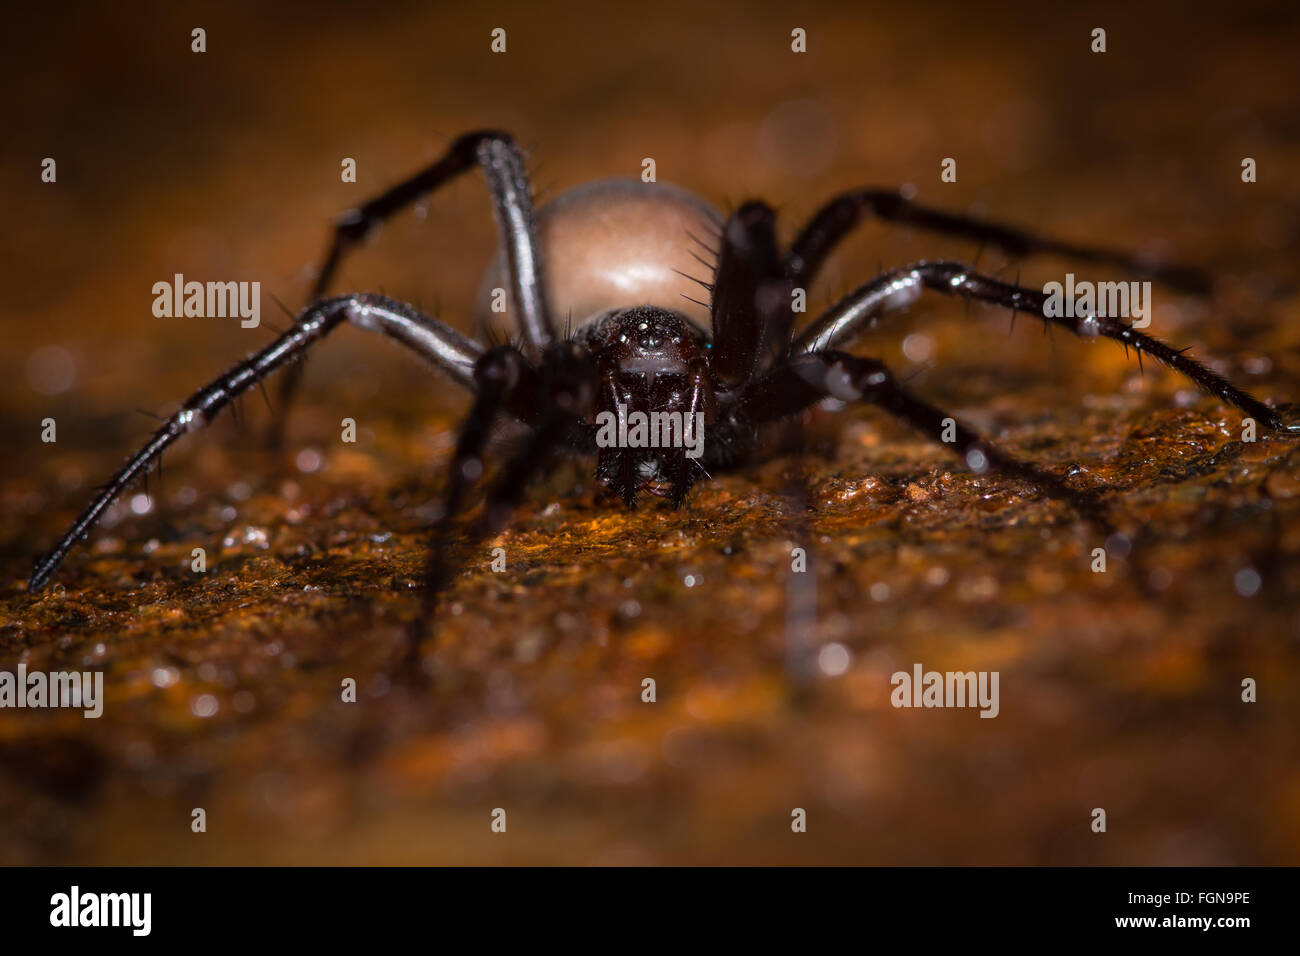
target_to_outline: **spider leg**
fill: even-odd
[[[978,474],[995,470],[1030,483],[1052,497],[1065,502],[1107,534],[1114,530],[1092,493],[1075,489],[1052,473],[1008,455],[945,412],[915,396],[898,384],[889,369],[880,361],[835,351],[798,354],[747,386],[739,399],[738,412],[756,424],[777,420],[798,412],[826,397],[877,405],[958,454],[970,470]]]
[[[535,232],[533,204],[523,153],[507,133],[495,131],[474,131],[456,139],[442,158],[413,176],[337,219],[329,246],[312,291],[313,301],[324,296],[345,254],[384,221],[476,165],[484,171],[506,257],[507,271],[523,337],[537,355],[555,338],[554,325],[548,309]],[[281,407],[286,411],[303,373],[300,362],[287,369],[280,388]],[[275,444],[281,443],[284,417],[279,418],[272,437]]]
[[[895,191],[864,189],[844,193],[831,200],[816,213],[792,243],[785,259],[785,270],[795,286],[806,287],[815,277],[826,257],[851,229],[870,215],[890,223],[905,225],[994,245],[1015,256],[1049,253],[1088,262],[1118,266],[1128,272],[1153,279],[1188,292],[1205,293],[1211,288],[1208,276],[1201,270],[1175,264],[1154,264],[1120,251],[1078,245],[1041,236],[1004,224],[986,222],[925,207],[914,203]]]
[[[1286,425],[1278,412],[1179,350],[1128,326],[1115,317],[1047,315],[1048,297],[1045,293],[975,273],[969,266],[954,262],[921,262],[881,275],[855,290],[807,327],[794,342],[795,354],[810,354],[846,346],[884,314],[903,308],[915,301],[926,288],[954,296],[963,296],[1036,315],[1046,322],[1061,325],[1083,338],[1106,337],[1114,340],[1142,355],[1149,355],[1276,432],[1300,432],[1300,425]]]
[[[486,496],[484,511],[467,536],[471,545],[491,537],[503,530],[533,479],[547,471],[556,450],[574,440],[574,434],[593,407],[598,385],[597,369],[582,347],[574,342],[556,342],[548,348],[535,372],[513,348],[501,347],[485,354],[474,371],[482,390],[463,426],[452,463],[446,506],[432,530],[423,608],[411,627],[409,651],[412,662],[418,659],[419,645],[434,614],[440,594],[450,582],[451,567],[447,559],[452,526],[465,504],[465,491],[483,475],[482,452],[490,426],[502,410],[509,409],[532,425],[533,431],[523,449],[507,463]]]
[[[779,301],[789,305],[789,284],[783,275],[775,234],[775,214],[766,204],[751,201],[744,204],[731,215],[725,224],[713,282],[710,307],[713,345],[712,367],[721,382],[728,384],[743,384],[753,378],[763,353],[774,339],[784,340],[790,331],[770,328],[767,317],[779,309]]]
[[[762,202],[747,202],[730,217],[725,226],[712,291],[714,350],[712,366],[722,382],[743,385],[751,383],[758,370],[787,355],[795,319],[791,298],[792,286],[775,246],[774,212]],[[811,506],[803,464],[804,435],[800,422],[791,417],[786,420],[783,447],[798,446],[799,451],[792,468],[787,497],[786,523],[792,541],[804,548],[805,570],[788,572],[786,583],[785,669],[790,686],[797,696],[807,690],[813,670],[813,642],[817,615],[815,549],[810,545],[807,513]],[[672,504],[679,507],[687,489],[684,459],[674,459]],[[710,407],[705,420],[711,423],[717,413]]]
[[[485,473],[484,451],[494,425],[503,412],[514,407],[522,419],[530,417],[537,398],[537,372],[515,347],[502,345],[491,348],[482,354],[474,365],[475,399],[460,427],[455,450],[448,469],[447,488],[440,516],[434,524],[425,573],[424,601],[408,635],[407,666],[410,675],[419,676],[419,644],[435,611],[438,595],[446,583],[447,569],[445,555],[453,521],[462,509],[467,493]]]
[[[491,433],[492,427],[505,410],[514,410],[519,418],[526,420],[533,416],[538,384],[536,371],[516,348],[509,346],[497,346],[483,353],[474,366],[475,399],[460,429],[454,454],[450,463],[443,517],[447,520],[459,512],[465,495],[484,472],[483,452]]]
[[[53,549],[36,563],[29,581],[29,593],[42,588],[78,541],[86,535],[107,508],[181,436],[206,426],[220,411],[275,370],[303,355],[309,348],[344,321],[388,335],[417,352],[445,374],[462,385],[473,388],[473,368],[482,348],[451,328],[405,304],[376,294],[337,297],[317,302],[300,313],[295,325],[267,346],[193,393],[99,492]]]
[[[794,325],[792,286],[776,249],[775,214],[766,204],[751,201],[738,209],[725,224],[712,291],[711,311],[715,345],[711,364],[721,381],[741,385],[750,384],[758,370],[787,357]],[[786,515],[791,540],[805,550],[805,567],[801,573],[790,568],[785,586],[785,671],[794,695],[799,698],[809,688],[813,667],[816,620],[816,565],[806,516],[811,506],[803,464],[803,432],[800,421],[791,418],[784,422],[788,433],[782,446],[798,445],[799,451],[790,474]],[[672,459],[672,506],[679,506],[686,493],[685,458]],[[705,420],[712,424],[717,410],[708,406]],[[692,412],[700,393],[693,388]],[[714,403],[711,388],[706,395]]]

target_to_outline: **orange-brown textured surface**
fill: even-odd
[[[282,459],[260,450],[268,415],[259,395],[171,454],[148,515],[119,510],[35,600],[24,589],[32,555],[47,547],[152,423],[133,409],[162,411],[270,336],[224,319],[155,319],[150,287],[170,277],[257,280],[296,309],[333,215],[432,159],[458,131],[505,126],[535,151],[540,185],[558,190],[600,175],[638,175],[642,161],[721,206],[759,195],[780,207],[786,236],[823,196],[854,185],[916,183],[921,201],[1023,224],[1078,241],[1167,250],[1217,271],[1215,294],[1201,301],[1157,287],[1153,329],[1279,405],[1300,399],[1297,16],[1282,5],[1109,5],[1084,14],[1031,5],[994,14],[960,3],[869,11],[862,4],[510,5],[471,11],[304,3],[268,10],[15,11],[4,35],[6,223],[1,235],[0,669],[102,669],[108,702],[98,721],[69,712],[0,710],[0,862],[723,862],[1294,863],[1300,860],[1300,522],[1300,448],[1274,439],[1240,442],[1240,416],[1106,343],[1084,344],[987,310],[929,298],[858,347],[887,359],[919,392],[1058,473],[1080,465],[1133,539],[1133,558],[1090,572],[1095,533],[1018,484],[957,469],[947,454],[870,410],[818,415],[810,460],[819,644],[841,645],[849,668],[794,695],[783,673],[789,539],[782,495],[791,461],[779,456],[700,488],[677,514],[653,504],[630,514],[596,496],[582,469],[563,470],[532,494],[504,546],[510,567],[493,574],[485,547],[467,554],[438,623],[428,688],[394,682],[430,512],[465,399],[390,344],[345,327],[315,353]],[[482,184],[468,176],[348,261],[338,285],[418,300],[464,329],[494,238]],[[969,245],[872,225],[848,241],[811,297],[819,305],[885,264],[976,254]],[[1002,713],[891,708],[888,676],[917,662],[932,670],[998,670]],[[980,266],[1039,285],[1064,273],[1119,279],[1054,259],[1012,263],[986,249]],[[342,157],[358,159],[359,184],[338,182]],[[488,32],[508,29],[508,53],[489,55]],[[1107,28],[1109,53],[1088,52],[1092,27]],[[188,52],[192,27],[207,28],[208,53]],[[58,159],[58,183],[39,183],[42,157]],[[938,182],[943,157],[958,159],[958,183]],[[341,418],[358,421],[358,443],[339,443]],[[808,810],[808,833],[790,833],[791,808]],[[808,54],[790,53],[792,28],[808,30]],[[1108,833],[1089,831],[1092,808],[1107,808]],[[190,832],[191,808],[207,809],[208,833]],[[208,573],[189,572],[190,550],[208,551]],[[1258,160],[1259,182],[1240,182],[1244,156]],[[1244,677],[1259,681],[1259,703],[1240,701]],[[40,442],[42,418],[57,419],[58,443]],[[495,807],[509,812],[506,835],[488,829]],[[346,677],[359,682],[358,703],[339,701]],[[644,677],[657,681],[658,702],[640,701]]]

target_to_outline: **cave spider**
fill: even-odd
[[[1119,267],[1186,290],[1205,291],[1202,275],[1181,267],[1145,265],[1122,253],[1074,246],[1009,227],[927,209],[890,190],[844,192],[822,207],[783,252],[776,243],[774,210],[762,202],[746,202],[724,220],[702,201],[677,187],[611,179],[567,192],[535,217],[523,155],[508,134],[481,130],[459,137],[438,162],[338,219],[309,304],[277,339],[190,396],[103,488],[31,574],[29,591],[40,590],[109,505],[177,439],[208,424],[231,401],[281,367],[292,366],[282,393],[287,400],[298,376],[296,360],[343,322],[391,336],[474,396],[455,446],[433,545],[426,594],[445,585],[445,536],[486,471],[484,456],[495,423],[507,417],[527,426],[527,438],[490,483],[475,533],[486,537],[504,528],[527,488],[562,447],[593,454],[597,479],[632,507],[641,491],[659,494],[678,507],[695,481],[744,461],[763,425],[787,419],[825,398],[876,405],[953,450],[972,472],[1006,472],[1087,510],[1086,497],[1053,474],[1012,457],[901,386],[882,362],[845,351],[877,319],[914,303],[925,290],[996,304],[1091,337],[1105,337],[1165,364],[1274,432],[1295,433],[1274,410],[1187,355],[1112,317],[1049,315],[1042,292],[996,279],[955,261],[922,261],[882,273],[849,294],[797,331],[791,294],[810,285],[827,255],[850,229],[868,217],[995,245],[1012,254],[1050,253]],[[411,306],[378,294],[325,295],[345,253],[380,223],[475,166],[485,174],[504,251],[494,274],[508,294],[517,344],[484,345]],[[688,457],[682,447],[650,447],[598,442],[597,417],[620,410],[700,416],[707,434],[700,457]],[[556,328],[559,314],[578,320],[563,336]],[[708,300],[682,299],[692,282]],[[708,278],[690,278],[692,261]]]

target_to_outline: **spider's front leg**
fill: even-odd
[[[1118,318],[1093,315],[1065,316],[1048,309],[1048,297],[1044,292],[1008,283],[975,272],[971,266],[953,261],[920,262],[877,276],[830,308],[802,332],[793,345],[794,354],[810,354],[848,345],[884,315],[912,304],[925,289],[1000,305],[1059,325],[1084,338],[1107,337],[1136,352],[1140,363],[1143,353],[1180,373],[1206,391],[1235,406],[1272,431],[1293,434],[1300,432],[1300,424],[1287,425],[1277,411],[1179,350],[1123,323]]]
[[[776,248],[773,209],[761,202],[746,202],[727,220],[712,291],[714,347],[713,368],[721,382],[733,389],[724,402],[731,417],[743,419],[747,411],[744,395],[752,398],[759,386],[754,380],[771,381],[773,363],[782,361],[788,352],[795,321],[792,301],[793,277]],[[807,690],[815,673],[817,601],[816,550],[811,546],[808,519],[811,503],[803,462],[804,436],[798,420],[789,417],[781,447],[796,450],[789,475],[784,516],[790,540],[806,549],[803,573],[792,570],[786,577],[785,669],[791,687],[799,691]]]
[[[506,412],[529,425],[533,431],[521,451],[506,463],[486,496],[482,515],[469,531],[470,545],[490,538],[504,529],[530,483],[547,470],[557,449],[573,442],[594,406],[598,377],[594,362],[579,344],[570,341],[553,343],[544,352],[536,368],[513,346],[500,346],[483,353],[473,370],[477,396],[462,426],[450,467],[442,513],[432,528],[422,611],[412,623],[408,648],[413,664],[436,608],[438,597],[450,582],[451,565],[447,558],[454,522],[465,508],[467,494],[486,472],[484,451],[493,426]]]
[[[29,593],[41,589],[77,542],[85,536],[111,504],[141,475],[159,461],[164,451],[181,436],[204,427],[232,401],[279,368],[305,354],[307,350],[344,321],[390,336],[413,350],[454,381],[472,388],[474,366],[483,348],[455,330],[405,304],[379,295],[366,294],[333,298],[316,303],[303,311],[291,328],[267,346],[191,395],[101,490],[49,553],[37,562],[29,581]]]
[[[743,384],[753,378],[772,342],[788,334],[789,329],[773,329],[773,320],[779,317],[782,304],[788,314],[788,284],[783,274],[775,233],[775,214],[767,204],[750,200],[730,215],[724,227],[711,292],[710,306],[713,338],[712,370],[724,385]]]

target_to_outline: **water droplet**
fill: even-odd
[[[849,651],[844,645],[837,643],[831,643],[822,647],[818,653],[818,666],[822,673],[830,678],[840,676],[847,672],[851,663],[851,655]]]
[[[922,333],[912,333],[905,337],[902,344],[902,350],[905,357],[912,362],[925,362],[934,356],[934,343],[931,337]]]
[[[1252,568],[1243,568],[1234,574],[1234,587],[1238,595],[1248,598],[1256,595],[1261,588],[1262,580],[1259,572]]]
[[[76,364],[70,353],[64,348],[57,346],[45,346],[34,350],[26,361],[26,373],[28,382],[34,390],[42,394],[51,396],[61,394],[71,388],[76,380]]]
[[[303,473],[313,473],[321,467],[322,461],[321,455],[317,450],[310,448],[300,450],[295,459],[295,464],[299,471]]]

